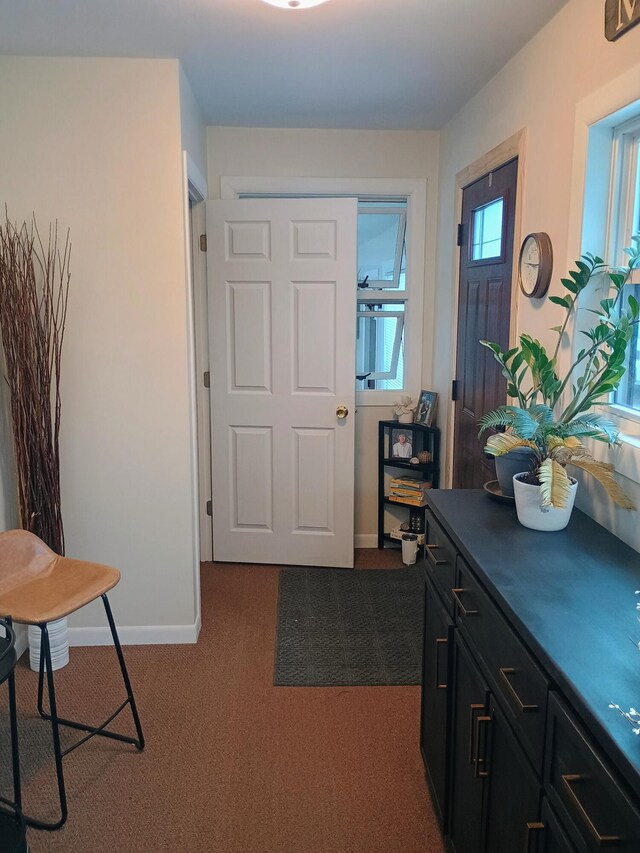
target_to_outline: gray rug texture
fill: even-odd
[[[310,568],[293,568],[280,570],[274,681],[274,686],[339,686],[418,685],[421,681],[421,669],[424,593],[424,573],[420,564],[395,570],[357,570]]]

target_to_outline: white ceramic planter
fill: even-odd
[[[566,507],[562,508],[554,507],[540,507],[540,486],[532,485],[519,480],[520,473],[513,476],[514,495],[518,520],[524,526],[531,529],[543,531],[556,531],[564,529],[568,524],[573,507],[578,484],[577,480],[572,479],[569,498]]]
[[[413,411],[408,413],[403,413],[398,416],[398,423],[413,423],[414,415]]]
[[[66,666],[69,661],[69,651],[67,617],[48,623],[47,627],[49,635],[52,669],[56,670]],[[29,626],[28,631],[30,658],[30,668],[38,673],[39,669],[41,638],[41,630],[36,626]]]

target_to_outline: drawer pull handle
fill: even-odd
[[[440,549],[443,546],[435,544],[426,544],[426,554],[429,561],[435,566],[446,565],[448,561],[446,560],[439,560],[434,556],[433,551]]]
[[[539,705],[535,704],[524,704],[510,681],[509,676],[514,674],[516,670],[510,667],[502,667],[498,669],[508,687],[511,695],[515,701],[519,709],[523,713],[532,712],[540,710]]]
[[[447,689],[448,685],[446,682],[442,682],[440,676],[440,650],[449,643],[446,638],[436,638],[435,643],[435,685],[436,689]]]
[[[484,744],[483,756],[480,755],[481,749],[481,726],[486,727],[490,724],[492,720],[491,716],[486,715],[476,716],[476,752],[474,762],[474,774],[476,778],[485,778],[489,776],[487,768],[487,749],[488,739],[485,735]]]
[[[470,716],[469,739],[469,765],[473,765],[476,759],[474,746],[475,726],[475,715],[477,711],[484,711],[485,707],[484,704],[479,704],[475,703],[470,705]]]
[[[621,839],[617,836],[604,836],[600,834],[574,791],[572,786],[585,778],[578,774],[562,774],[561,778],[568,793],[576,808],[592,835],[599,845],[603,846],[608,845],[613,845],[619,843]]]
[[[454,588],[451,590],[454,599],[460,609],[461,616],[476,616],[479,612],[476,610],[469,610],[465,608],[460,598],[460,595],[467,590],[460,588]]]
[[[527,832],[525,848],[525,853],[532,853],[531,843],[534,833],[543,832],[546,828],[544,823],[538,822],[528,822],[526,825]],[[537,843],[535,849],[537,852]]]

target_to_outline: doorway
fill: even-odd
[[[453,488],[479,488],[488,481],[495,479],[494,463],[483,454],[483,440],[478,437],[478,421],[485,413],[506,402],[506,383],[491,353],[479,343],[485,339],[499,343],[505,350],[509,343],[514,235],[515,231],[518,161],[516,157],[464,187],[462,197],[462,213],[459,238],[460,256],[456,358],[453,457]]]

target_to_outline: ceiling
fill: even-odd
[[[564,5],[566,0],[330,0],[324,5],[306,10],[282,10],[257,0],[0,0],[0,54],[129,57],[176,57],[182,61],[207,124],[237,126],[408,129],[438,129]]]

